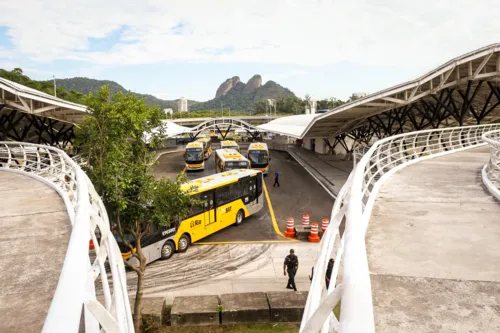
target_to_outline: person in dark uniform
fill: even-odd
[[[286,256],[283,267],[283,271],[285,276],[288,274],[289,277],[287,286],[285,287],[288,289],[292,289],[295,291],[297,291],[296,285],[294,279],[298,269],[298,258],[294,253],[294,249],[290,249],[290,254]]]
[[[279,187],[280,187],[279,180],[279,174],[276,170],[275,175],[275,177],[273,187],[277,185]]]
[[[328,290],[330,282],[331,276],[333,269],[334,264],[334,260],[332,257],[329,261],[326,272],[325,279],[326,286],[327,290]]]

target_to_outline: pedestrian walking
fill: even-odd
[[[333,269],[334,264],[334,260],[332,257],[329,261],[326,272],[325,277],[325,281],[327,290],[329,289],[330,279],[331,281],[331,276]]]
[[[298,269],[298,258],[294,253],[294,249],[290,249],[290,254],[286,256],[283,267],[283,271],[285,276],[288,274],[289,280],[288,278],[288,283],[286,287],[288,289],[292,289],[295,291],[297,291],[296,285],[294,279]]]
[[[274,188],[277,184],[278,187],[280,187],[279,180],[279,174],[276,170],[275,175],[275,177],[273,186]]]

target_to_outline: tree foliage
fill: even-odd
[[[175,180],[156,180],[150,172],[153,164],[154,154],[147,149],[144,139],[147,132],[151,146],[157,146],[160,141],[161,130],[157,133],[153,132],[154,128],[161,127],[164,114],[158,107],[152,109],[134,95],[129,93],[111,94],[108,87],[104,86],[95,94],[91,93],[83,100],[92,112],[92,116],[86,118],[77,134],[77,138],[81,142],[82,155],[87,162],[85,170],[104,202],[111,222],[117,225],[120,239],[129,248],[139,264],[125,263],[138,274],[134,313],[134,321],[136,332],[140,332],[141,316],[141,306],[146,260],[142,250],[141,240],[150,230],[151,224],[168,225],[185,215],[191,203],[190,197],[181,191],[182,176]],[[133,236],[133,241],[128,242],[124,236],[125,232]]]

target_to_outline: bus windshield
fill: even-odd
[[[252,164],[265,165],[269,164],[268,163],[268,152],[265,150],[250,150],[248,153],[249,160],[250,160]]]
[[[185,158],[186,162],[198,162],[203,161],[203,150],[200,148],[187,148]]]
[[[247,169],[248,167],[248,162],[246,161],[229,161],[225,163],[224,170],[226,171],[236,169]]]

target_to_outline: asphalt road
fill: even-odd
[[[264,207],[260,212],[249,217],[239,226],[231,226],[196,243],[242,242],[269,241],[286,240],[275,231],[277,227],[283,234],[286,229],[286,222],[288,217],[294,217],[296,225],[301,223],[302,214],[306,213],[310,215],[312,222],[321,222],[322,218],[330,216],[334,200],[296,161],[285,152],[271,151],[270,174],[264,178],[273,210],[276,224],[274,224],[267,199]],[[164,154],[160,157],[154,171],[156,177],[168,177],[173,178],[184,169],[183,152]],[[210,175],[215,173],[215,158],[213,154],[206,162],[206,167],[204,171],[191,171],[186,173],[188,178],[194,179]],[[272,187],[276,170],[280,176],[280,187]]]

